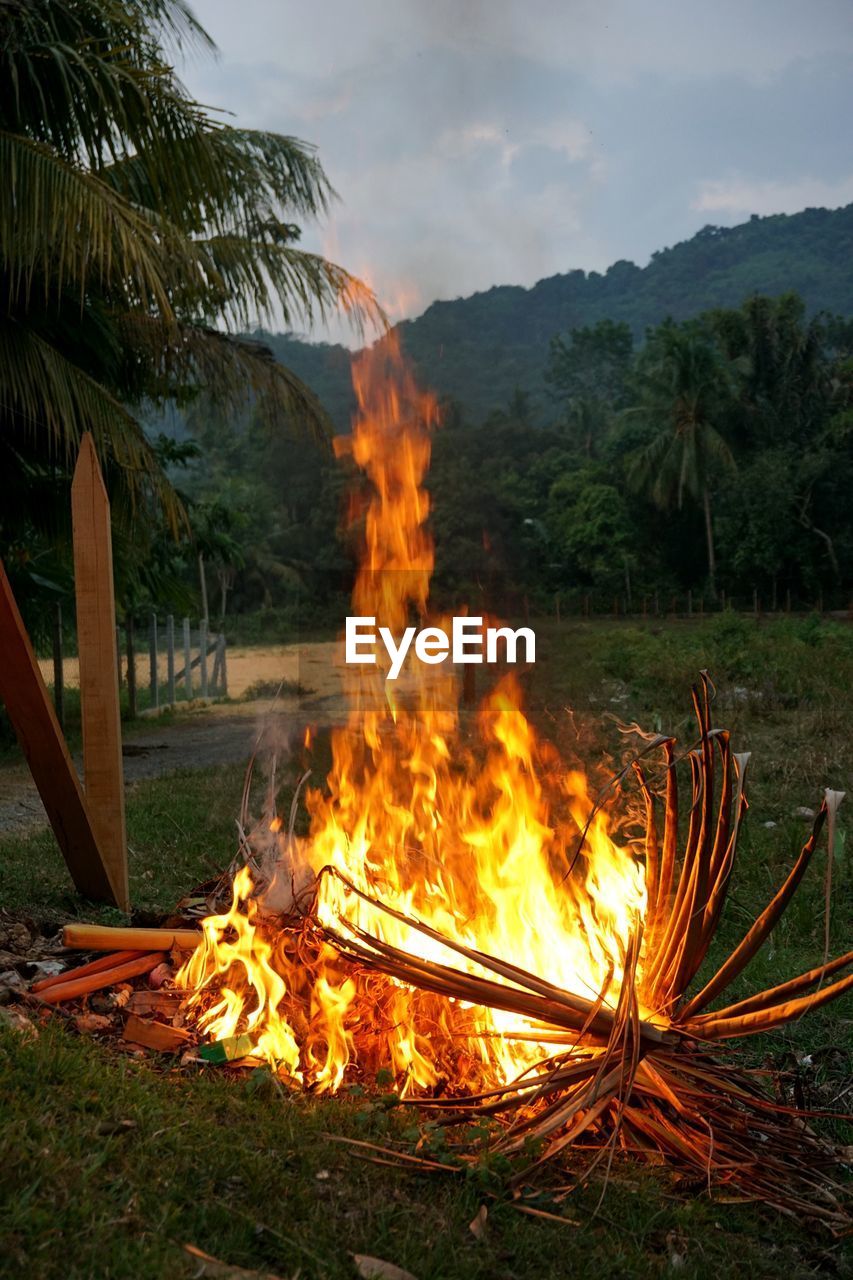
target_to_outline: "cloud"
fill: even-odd
[[[691,203],[691,209],[703,212],[723,213],[735,217],[754,214],[765,215],[796,212],[809,207],[838,207],[853,202],[853,175],[834,181],[826,181],[808,175],[792,181],[754,181],[744,175],[702,182],[699,193]]]
[[[314,143],[340,199],[326,225],[305,228],[304,247],[328,252],[349,269],[367,274],[381,296],[415,314],[436,298],[460,296],[501,283],[530,285],[542,277],[577,268],[601,270],[619,258],[645,262],[652,251],[690,236],[706,222],[853,200],[846,124],[853,108],[853,33],[848,0],[825,0],[811,7],[798,0],[648,0],[538,0],[534,8],[519,0],[358,0],[328,0],[312,6],[281,0],[197,0],[196,11],[221,46],[220,60],[187,66],[184,77],[201,101],[223,104],[244,124],[295,134]]]

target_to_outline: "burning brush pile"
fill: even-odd
[[[400,1100],[449,1125],[489,1117],[495,1150],[514,1160],[513,1186],[523,1190],[545,1165],[559,1174],[561,1152],[584,1151],[580,1177],[610,1163],[617,1149],[691,1170],[704,1180],[844,1230],[850,1221],[836,1177],[838,1155],[811,1129],[808,1117],[772,1098],[760,1076],[734,1063],[716,1044],[780,1027],[853,988],[852,951],[777,986],[727,1004],[727,993],[787,909],[825,827],[831,844],[840,793],[827,792],[810,835],[788,877],[733,951],[715,967],[707,963],[732,879],[746,803],[747,756],[733,753],[727,732],[712,726],[709,682],[704,676],[694,691],[695,740],[639,735],[633,759],[594,796],[583,773],[566,765],[525,719],[514,679],[499,682],[462,732],[454,679],[423,668],[392,684],[379,664],[350,673],[350,722],[333,734],[333,765],[323,788],[302,777],[288,820],[270,810],[244,836],[222,909],[202,921],[202,939],[174,977],[186,1032],[225,1055],[265,1063],[292,1086],[329,1093],[390,1068]],[[364,528],[364,545],[352,608],[400,635],[413,615],[426,617],[433,557],[424,487],[435,403],[415,389],[394,348],[384,344],[362,358],[355,375],[360,412],[347,447],[370,484],[351,514]],[[308,836],[294,834],[297,803],[310,815]],[[463,1125],[455,1148],[462,1168],[468,1155]]]

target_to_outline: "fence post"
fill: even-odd
[[[191,645],[190,622],[189,618],[185,617],[182,622],[184,655],[184,673],[185,691],[187,700],[191,700],[193,695],[192,690]]]
[[[790,586],[786,590],[786,601],[785,606],[786,614],[790,615],[791,611],[791,595]]]
[[[200,662],[201,684],[201,698],[208,698],[208,674],[207,659],[208,629],[206,620],[202,619],[199,625]]]
[[[132,614],[127,614],[125,621],[127,669],[126,675],[128,692],[128,713],[130,718],[135,719],[137,715],[136,659],[135,654],[133,621]]]
[[[227,698],[228,692],[226,657],[227,647],[224,632],[219,635],[220,657],[220,695]]]
[[[53,666],[54,678],[53,682],[54,704],[57,720],[60,728],[64,730],[64,673],[62,647],[62,617],[61,602],[56,602],[53,624]]]
[[[689,589],[687,597],[687,614],[689,618],[692,618],[693,611],[692,590],[693,589]]]
[[[175,646],[174,619],[173,615],[169,614],[166,621],[167,639],[167,666],[168,696],[169,704],[173,706],[176,701],[175,676]]]
[[[154,709],[159,709],[159,686],[157,661],[158,657],[158,637],[156,613],[152,613],[150,622],[149,635],[149,661],[151,704]]]
[[[657,590],[654,595],[654,612],[655,616],[659,616],[660,609],[659,608],[659,595]]]
[[[213,653],[213,666],[209,681],[211,696],[216,696],[219,687],[221,654],[220,643],[220,636],[218,633],[215,638],[215,643]]]
[[[561,621],[560,600],[560,594],[556,592],[555,599],[555,605],[556,621],[559,626]]]
[[[757,589],[755,587],[753,590],[753,612],[755,617],[758,617],[759,611],[759,605]]]

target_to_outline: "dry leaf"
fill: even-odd
[[[119,1119],[121,1120],[104,1121],[99,1124],[96,1129],[97,1134],[101,1136],[113,1136],[125,1133],[137,1127],[137,1121],[130,1119]]]
[[[106,1015],[93,1012],[84,1012],[75,1016],[74,1023],[77,1030],[83,1034],[91,1034],[112,1028],[112,1019]]]
[[[367,1255],[354,1254],[353,1257],[357,1271],[362,1280],[416,1280],[412,1273],[384,1260]]]
[[[162,962],[151,971],[148,976],[148,983],[150,988],[154,990],[160,989],[166,981],[171,980],[174,975],[171,965],[167,962]]]
[[[666,1235],[666,1242],[669,1264],[672,1269],[682,1269],[686,1263],[688,1252],[688,1241],[682,1234],[673,1230]]]
[[[476,1239],[480,1240],[485,1236],[487,1224],[488,1212],[486,1205],[484,1204],[479,1207],[476,1215],[469,1224],[469,1229]]]
[[[198,1277],[209,1277],[218,1280],[281,1280],[281,1278],[269,1272],[243,1268],[222,1262],[193,1245],[185,1244],[182,1248],[197,1261],[198,1267],[194,1274]]]
[[[29,1038],[34,1038],[38,1036],[38,1031],[36,1027],[27,1015],[15,1008],[0,1007],[0,1026],[5,1026]]]

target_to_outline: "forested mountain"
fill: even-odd
[[[442,429],[435,434],[428,485],[436,553],[434,600],[466,602],[503,615],[524,595],[534,607],[589,598],[608,609],[692,591],[694,601],[732,599],[847,606],[853,581],[853,528],[848,511],[853,472],[853,208],[753,220],[732,230],[710,229],[656,256],[646,268],[618,262],[604,276],[577,272],[541,282],[530,290],[502,287],[462,300],[434,304],[423,316],[400,327],[422,382],[446,398]],[[191,503],[194,545],[202,551],[224,611],[263,614],[271,636],[296,625],[325,625],[340,616],[353,566],[339,520],[353,470],[307,437],[296,417],[270,431],[249,400],[242,415],[190,402],[164,445]],[[257,336],[318,395],[339,430],[348,430],[353,406],[348,349],[262,333]],[[174,564],[176,579],[194,571],[195,560]]]
[[[837,210],[809,209],[797,214],[756,217],[733,228],[707,227],[688,240],[656,253],[644,269],[624,260],[615,263],[603,274],[578,270],[542,280],[533,287],[499,286],[463,299],[435,302],[419,318],[401,323],[404,346],[416,365],[422,381],[440,395],[453,397],[474,421],[509,402],[516,387],[531,393],[531,419],[540,424],[550,417],[544,373],[551,339],[576,327],[593,325],[602,319],[627,322],[636,339],[668,316],[680,321],[715,307],[735,307],[753,293],[775,296],[791,290],[801,295],[810,314],[822,310],[846,316],[853,315],[853,204]],[[348,352],[341,346],[307,343],[287,335],[261,335],[280,360],[306,381],[321,399],[339,429],[347,429],[352,405]]]

